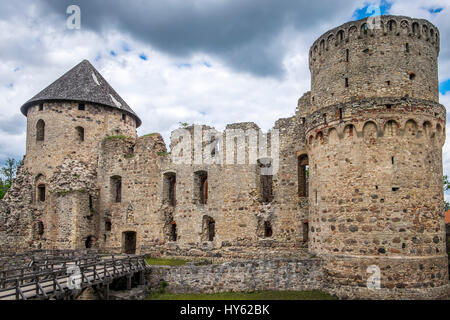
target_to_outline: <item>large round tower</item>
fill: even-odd
[[[27,143],[24,165],[31,177],[32,198],[30,205],[33,223],[30,241],[37,247],[65,249],[74,249],[90,247],[99,227],[99,217],[96,205],[99,196],[97,180],[98,157],[101,144],[107,136],[127,136],[136,137],[136,128],[141,124],[141,120],[92,65],[88,61],[84,60],[22,106],[21,111],[27,118]]]
[[[324,258],[326,282],[332,290],[342,296],[407,298],[412,297],[436,297],[446,294],[448,287],[448,263],[445,245],[445,228],[443,216],[442,152],[445,136],[446,110],[439,102],[437,61],[439,52],[439,30],[428,21],[397,16],[382,16],[373,30],[367,19],[345,24],[326,33],[315,42],[310,51],[310,66],[312,82],[311,103],[306,132],[310,165],[310,250]],[[376,277],[378,268],[381,273],[381,289],[366,288],[368,279]]]

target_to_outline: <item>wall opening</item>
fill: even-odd
[[[176,173],[170,172],[169,173],[165,173],[163,177],[163,203],[167,204],[171,206],[176,206]]]
[[[203,218],[202,227],[202,242],[210,242],[214,241],[215,235],[215,221],[212,217],[208,216],[204,216]]]
[[[85,241],[85,248],[88,249],[92,248],[94,244],[94,237],[92,236],[88,236]]]
[[[136,232],[123,232],[122,235],[122,249],[123,253],[128,254],[135,254],[136,252],[136,239],[137,237]]]
[[[122,178],[119,176],[112,176],[110,180],[111,194],[112,198],[115,203],[120,203],[122,200]]]
[[[318,205],[318,192],[319,191],[315,190],[315,204]]]
[[[339,108],[339,119],[342,120],[343,120],[343,109],[341,108]]]
[[[112,225],[111,220],[110,222],[109,220],[105,222],[105,231],[110,232],[112,229]]]
[[[45,137],[45,123],[43,120],[39,120],[36,125],[36,141],[44,141]]]
[[[36,224],[36,232],[38,236],[43,236],[44,234],[44,225],[42,221],[38,221]]]
[[[41,184],[37,186],[38,190],[38,198],[40,202],[45,202],[46,200],[46,188],[45,184]]]
[[[415,80],[416,76],[414,73],[412,73],[409,75],[409,79],[411,80]]]
[[[258,164],[260,171],[260,191],[261,201],[264,203],[271,203],[273,200],[273,173],[272,158],[263,158],[258,160]]]
[[[272,226],[270,221],[265,221],[264,224],[264,236],[265,238],[269,238],[272,237],[273,233]]]
[[[345,78],[345,87],[348,88],[349,86],[349,79],[347,78]]]
[[[302,155],[298,157],[298,196],[301,197],[308,197],[308,189],[309,167],[309,163],[308,156],[306,155]]]
[[[308,242],[309,234],[309,223],[308,221],[304,221],[302,224],[302,230],[303,238],[303,242],[306,243]]]
[[[410,48],[409,43],[406,43],[405,47],[406,53],[409,53],[410,52]]]
[[[43,104],[39,104],[39,111],[43,111],[44,109],[44,105]]]
[[[78,106],[78,110],[81,111],[85,111],[85,104],[79,104]]]
[[[176,242],[177,240],[177,226],[175,222],[173,221],[171,224],[170,230],[169,241]]]
[[[84,142],[85,138],[85,131],[83,127],[76,127],[76,133],[77,141],[82,142]]]
[[[126,114],[122,114],[122,120],[125,121],[126,121]]]
[[[207,204],[208,198],[208,173],[205,171],[199,171],[194,173],[194,196],[197,204],[203,205]]]
[[[349,62],[349,49],[346,49],[346,62]]]

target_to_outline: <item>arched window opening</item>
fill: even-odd
[[[85,136],[85,131],[83,127],[76,127],[77,139],[80,142],[84,142]]]
[[[338,32],[337,37],[339,43],[341,43],[344,39],[344,31],[342,30]]]
[[[363,23],[365,24],[362,24],[361,29],[361,34],[366,35],[368,34],[368,27],[367,23]]]
[[[388,23],[388,30],[391,32],[395,32],[397,27],[397,25],[395,21],[394,20],[390,20]]]
[[[105,223],[105,230],[106,232],[110,232],[112,229],[112,225],[111,221],[107,220]]]
[[[171,224],[170,231],[169,241],[171,241],[176,242],[177,240],[177,226],[174,220]]]
[[[261,200],[264,203],[271,203],[273,200],[273,166],[271,158],[263,158],[258,160],[258,163],[260,171],[260,180]]]
[[[210,242],[214,241],[215,235],[215,221],[212,217],[208,216],[204,216],[203,218],[202,229],[202,241],[205,242],[207,241]]]
[[[208,198],[208,173],[205,171],[197,171],[199,172],[194,173],[194,196],[197,204],[203,205],[207,204]]]
[[[412,26],[413,32],[417,37],[420,33],[420,29],[419,24],[415,22],[415,24],[414,22]]]
[[[176,206],[176,174],[172,172],[168,172],[170,173],[165,173],[163,179],[163,203],[167,204],[171,206]]]
[[[308,189],[309,167],[309,162],[308,157],[307,155],[303,155],[299,157],[298,158],[298,193],[299,197],[308,197]]]
[[[38,185],[38,198],[40,202],[45,202],[46,200],[46,188],[45,184],[42,184]]]
[[[39,120],[37,123],[36,128],[36,141],[44,141],[45,137],[45,123],[43,120]]]
[[[122,178],[119,176],[112,176],[110,180],[111,191],[111,195],[114,202],[116,203],[120,203],[122,200]]]
[[[264,236],[265,238],[269,238],[272,237],[273,233],[272,226],[270,221],[265,221],[264,224]]]

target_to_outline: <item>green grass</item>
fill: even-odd
[[[315,290],[313,291],[261,291],[250,293],[228,293],[206,294],[181,294],[159,293],[152,293],[146,300],[335,300],[336,298],[320,291]]]
[[[182,266],[189,262],[188,260],[177,259],[173,259],[155,258],[147,258],[146,260],[149,265],[153,265],[172,266]]]

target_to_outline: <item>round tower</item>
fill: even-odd
[[[396,16],[382,16],[373,30],[367,19],[345,24],[326,33],[315,42],[310,51],[310,66],[312,83],[311,98],[312,107],[308,116],[306,133],[310,166],[310,250],[324,258],[325,281],[339,296],[378,297],[382,298],[435,297],[446,295],[448,288],[448,263],[445,245],[445,228],[443,216],[442,149],[445,139],[446,110],[439,102],[437,58],[439,53],[439,30],[428,21]],[[373,281],[376,277],[380,270],[380,287]]]
[[[25,166],[30,175],[32,193],[30,207],[33,213],[29,242],[39,248],[77,249],[93,247],[98,233],[100,217],[97,210],[98,206],[99,189],[97,180],[98,158],[101,144],[107,136],[121,136],[136,137],[136,129],[141,123],[140,119],[92,65],[88,61],[84,60],[22,106],[21,111],[27,118],[27,136]]]
[[[79,160],[86,162],[96,161],[99,144],[106,136],[120,135],[136,137],[136,129],[141,123],[140,119],[92,65],[88,61],[84,60],[22,106],[21,111],[27,118],[27,137],[26,164],[30,164],[33,171],[42,174],[49,173],[67,158]]]

